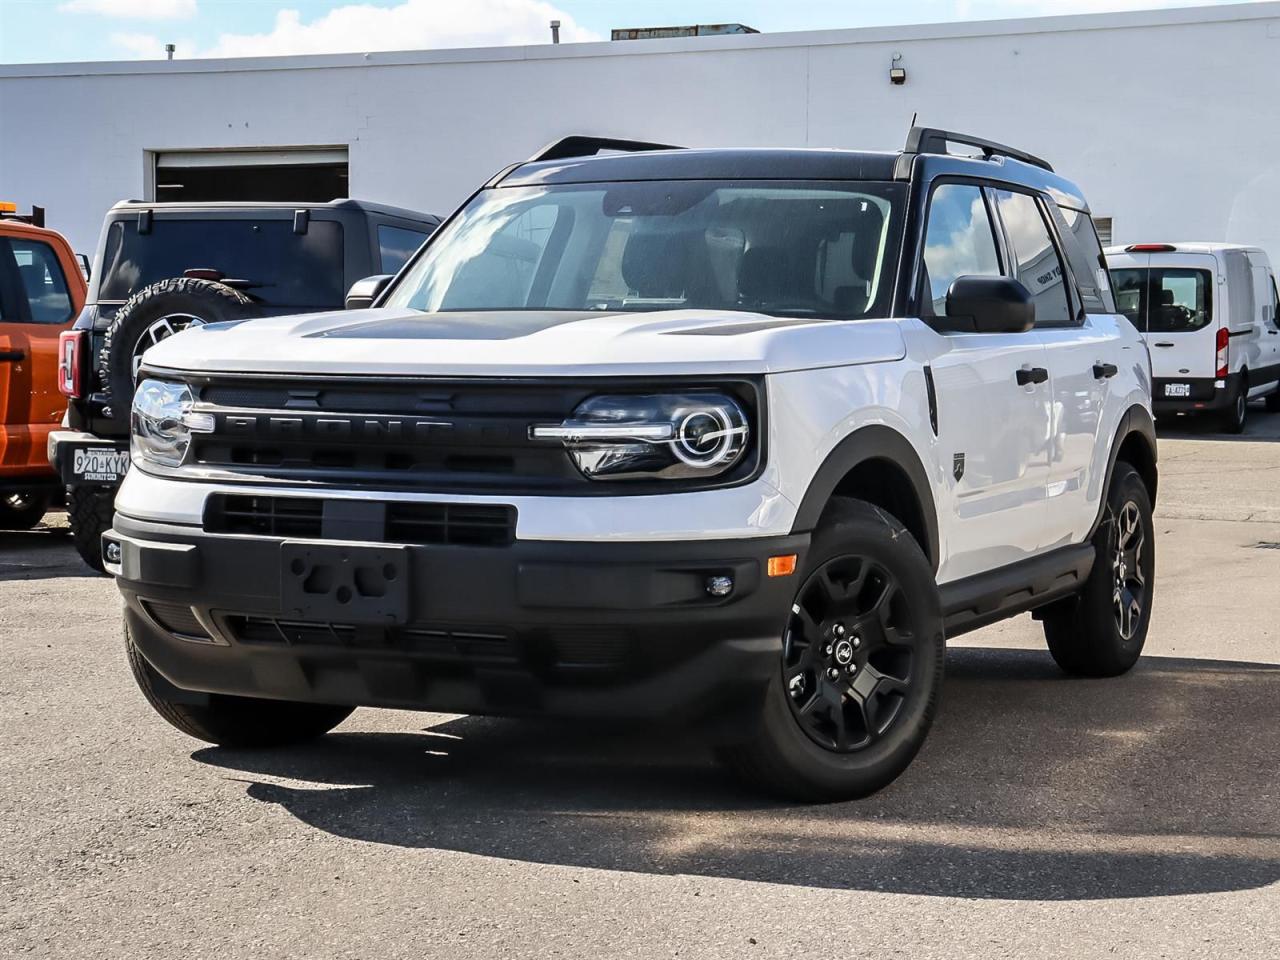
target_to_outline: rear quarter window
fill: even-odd
[[[1055,209],[1065,255],[1078,287],[1083,307],[1087,313],[1117,313],[1117,305],[1113,292],[1113,284],[1093,220],[1088,213],[1057,205]]]

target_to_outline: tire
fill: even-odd
[[[249,318],[254,314],[253,302],[237,289],[213,281],[186,277],[160,281],[136,293],[120,308],[105,335],[98,361],[98,372],[113,419],[127,424],[139,361],[146,348],[190,326]]]
[[[326,734],[353,713],[354,707],[291,702],[213,694],[192,696],[176,689],[155,671],[138,650],[126,626],[125,633],[126,654],[133,676],[144,696],[155,711],[175,728],[191,737],[220,746],[250,748],[281,746],[304,742]]]
[[[1091,573],[1078,597],[1051,606],[1043,616],[1044,631],[1051,655],[1064,672],[1080,676],[1101,677],[1119,676],[1132,668],[1141,655],[1150,622],[1155,560],[1154,530],[1149,495],[1140,475],[1129,464],[1118,462],[1108,492],[1106,515],[1094,536],[1095,558]],[[1127,598],[1139,603],[1136,619]],[[1129,524],[1137,520],[1136,534]],[[1134,535],[1141,538],[1135,546]]]
[[[1237,435],[1243,433],[1247,421],[1248,407],[1248,388],[1247,377],[1242,373],[1230,406],[1222,415],[1222,427],[1224,432]]]
[[[75,549],[88,566],[100,573],[105,573],[101,549],[101,535],[111,528],[113,522],[115,489],[111,487],[89,486],[67,487],[66,501],[69,524]]]
[[[48,494],[38,491],[28,491],[20,493],[12,493],[0,496],[0,530],[30,530],[40,523],[48,509],[50,499]]]
[[[802,801],[836,801],[864,797],[888,785],[906,769],[922,745],[935,714],[942,681],[945,647],[940,601],[933,571],[921,548],[896,518],[865,502],[838,498],[827,508],[814,536],[783,641],[781,662],[771,681],[751,740],[721,749],[720,757],[748,783],[771,794]]]

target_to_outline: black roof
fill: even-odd
[[[814,148],[681,148],[643,142],[572,137],[547,146],[528,162],[516,165],[494,179],[490,185],[508,186],[651,180],[823,180],[828,181],[911,180],[917,164],[923,164],[922,175],[928,179],[939,176],[973,177],[1010,183],[1048,192],[1063,206],[1088,211],[1082,192],[1075,184],[1055,173],[1046,162],[1029,153],[983,139],[926,128],[913,128],[902,152],[878,152]],[[946,152],[946,143],[957,143],[976,148],[982,156],[963,156]]]

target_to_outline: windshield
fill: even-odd
[[[1188,268],[1153,267],[1112,269],[1111,273],[1118,306],[1139,331],[1154,333],[1179,333],[1200,330],[1209,324],[1212,316],[1210,290],[1212,278],[1207,270]]]
[[[748,311],[787,316],[851,319],[888,315],[894,250],[906,185],[886,183],[656,181],[499,188],[482,191],[433,241],[392,290],[385,304],[427,311],[550,310],[615,311],[698,309]]]
[[[289,219],[209,219],[183,220],[155,217],[148,232],[138,233],[136,218],[114,221],[108,226],[97,299],[104,301],[124,301],[145,287],[193,269],[215,270],[227,279],[243,281],[243,291],[257,301],[268,305],[304,308],[341,308],[344,297],[343,231],[340,223],[312,218],[305,233],[294,232],[292,214]]]

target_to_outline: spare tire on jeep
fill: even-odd
[[[99,358],[99,375],[113,418],[127,422],[137,374],[143,353],[152,345],[191,326],[250,318],[254,313],[254,302],[243,293],[225,284],[209,280],[184,277],[160,281],[137,292],[120,308],[106,334]]]

